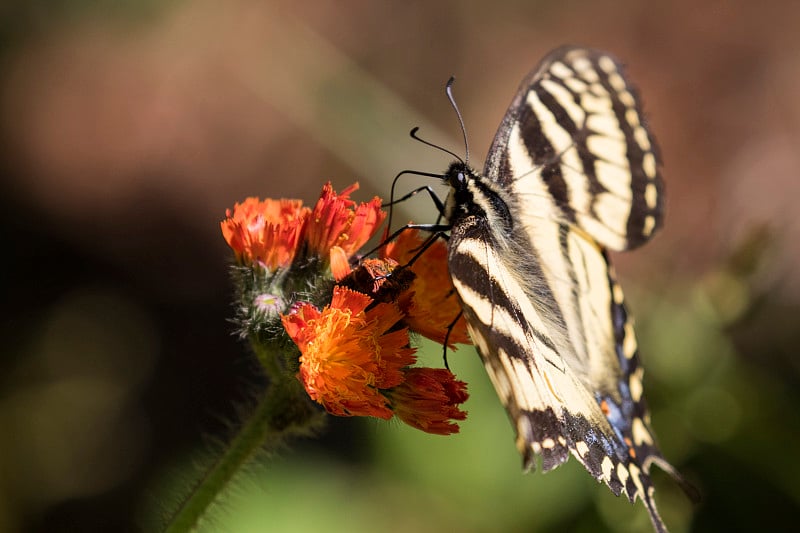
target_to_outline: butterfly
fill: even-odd
[[[663,224],[664,196],[658,149],[644,119],[636,93],[616,59],[601,51],[565,46],[549,53],[523,81],[495,136],[481,174],[462,160],[452,163],[443,178],[451,189],[442,211],[448,222],[448,268],[472,338],[516,432],[516,443],[526,469],[533,469],[538,455],[546,472],[575,457],[596,480],[604,482],[614,494],[643,500],[656,532],[667,531],[655,505],[650,469],[654,463],[675,478],[691,495],[692,489],[659,452],[643,395],[643,372],[630,316],[607,252],[629,250],[646,243]]]

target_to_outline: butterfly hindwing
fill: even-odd
[[[649,470],[654,462],[682,482],[657,448],[642,394],[642,373],[632,324],[605,249],[630,249],[647,241],[661,224],[663,195],[655,144],[645,127],[636,97],[614,59],[600,52],[576,48],[562,48],[550,54],[526,80],[508,110],[490,150],[482,177],[463,163],[454,163],[446,174],[452,189],[446,209],[451,228],[448,247],[450,272],[472,337],[517,433],[517,445],[527,469],[535,466],[535,456],[542,456],[542,469],[551,470],[573,455],[595,478],[606,483],[614,494],[643,499],[657,531],[667,531],[655,508]]]

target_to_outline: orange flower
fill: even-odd
[[[414,263],[411,267],[416,276],[410,287],[398,300],[398,304],[406,315],[405,320],[411,330],[441,344],[445,339],[449,327],[462,311],[449,275],[447,260],[447,250],[443,241],[437,239]],[[394,259],[401,265],[406,264],[416,256],[424,241],[420,236],[418,230],[408,230],[401,233],[397,239],[385,246],[382,255]],[[462,315],[457,321],[450,332],[448,339],[448,347],[455,350],[455,344],[470,344],[465,321]]]
[[[386,215],[381,209],[381,199],[375,196],[370,202],[360,204],[354,208],[355,202],[349,199],[349,194],[358,189],[358,184],[353,184],[337,195],[329,181],[324,187],[309,219],[305,234],[309,252],[329,261],[332,248],[340,247],[348,258],[369,240],[383,221]]]
[[[454,375],[447,369],[423,368],[412,368],[406,370],[404,383],[386,393],[391,401],[391,406],[397,416],[408,425],[429,433],[446,435],[458,432],[460,426],[450,420],[465,420],[467,413],[456,406],[467,400],[466,383],[456,380]]]
[[[393,415],[382,390],[398,386],[404,379],[403,368],[415,363],[414,349],[410,349],[407,328],[391,330],[403,316],[394,304],[379,303],[367,309],[373,300],[368,296],[343,287],[335,287],[331,304],[320,311],[308,303],[298,306],[289,314],[282,317],[285,330],[301,350],[299,377],[310,397],[325,407],[328,412],[341,416],[373,416],[389,420]]]
[[[250,197],[241,203],[236,203],[233,210],[226,209],[226,219],[221,222],[222,233],[229,246],[233,249],[239,262],[249,264],[260,264],[271,271],[289,266],[294,258],[297,251],[301,233],[310,211],[307,207],[303,207],[301,201],[285,199],[279,200],[267,199],[261,202],[258,198]]]

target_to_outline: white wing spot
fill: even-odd
[[[644,154],[642,162],[642,167],[645,173],[648,177],[652,179],[656,177],[657,173],[655,156],[652,152],[648,152]]]
[[[560,78],[568,78],[573,77],[573,71],[563,63],[558,61],[552,63],[550,67],[550,71],[556,76]]]
[[[631,397],[634,402],[638,402],[641,400],[643,392],[643,387],[642,383],[643,371],[642,367],[638,367],[635,372],[632,373],[629,378],[629,388],[631,395]]]
[[[644,224],[642,230],[643,235],[648,236],[653,232],[656,223],[655,219],[652,215],[648,215],[645,217]]]
[[[622,79],[618,74],[616,76],[622,84],[622,88],[612,84],[619,92],[618,95],[619,100],[629,109],[635,107],[635,100],[630,92],[625,89],[624,81]]]
[[[613,472],[614,466],[613,462],[611,458],[607,456],[605,456],[602,461],[601,466],[603,476],[605,480],[610,480],[612,472]]]
[[[589,451],[588,445],[583,441],[578,441],[575,446],[577,451],[581,457],[585,456]]]
[[[555,441],[551,438],[547,438],[543,440],[541,444],[543,448],[547,449],[551,449],[555,447]]]
[[[654,183],[648,183],[645,189],[645,193],[644,195],[647,206],[651,209],[655,208],[657,204],[657,188]]]
[[[614,302],[618,304],[622,304],[624,300],[624,295],[620,285],[614,282],[613,287],[613,294]]]
[[[591,62],[585,57],[579,57],[574,60],[573,65],[574,69],[582,73],[589,72],[594,72]]]
[[[630,93],[626,90],[626,86],[625,82],[621,76],[616,72],[611,72],[608,79],[610,84],[615,90],[619,92],[620,99],[625,105],[629,107],[634,104],[628,104],[627,100],[632,100]]]
[[[645,152],[651,150],[651,144],[646,130],[641,125],[634,127],[634,138],[641,149]]]
[[[625,118],[629,125],[633,128],[640,126],[640,120],[639,115],[634,108],[628,108],[625,113]]]
[[[636,417],[632,421],[631,431],[635,445],[647,444],[652,445],[653,441],[651,436],[649,432],[644,425],[644,423],[641,418]]]
[[[633,328],[632,321],[629,319],[624,326],[624,331],[625,337],[623,343],[623,353],[626,358],[631,359],[636,352],[637,348],[637,344]]]
[[[617,465],[617,474],[624,488],[626,484],[629,474],[628,470],[627,470],[622,462]]]
[[[598,60],[598,64],[602,70],[609,74],[617,72],[617,67],[614,61],[610,57],[606,56],[601,56]]]

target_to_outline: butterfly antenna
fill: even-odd
[[[446,85],[446,94],[454,110],[457,115],[462,132],[465,148],[465,156],[464,160],[459,159],[466,165],[468,165],[469,159],[469,147],[467,138],[467,134],[464,121],[460,110],[455,101],[452,91],[452,87],[456,77],[451,76]]]
[[[425,140],[418,136],[417,133],[420,128],[415,126],[410,132],[410,136],[414,139],[426,145],[444,152],[454,157],[463,163],[465,163],[463,159],[459,156],[453,152],[445,148]]]
[[[426,189],[425,187],[413,191],[402,198],[395,201],[395,187],[400,177],[404,175],[416,175],[441,179],[441,174],[437,174],[419,171],[405,170],[397,174],[393,180],[390,191],[390,200],[388,204],[382,204],[382,208],[389,207],[389,212],[387,224],[387,231],[391,231],[392,218],[394,206],[396,204],[406,200],[419,192]],[[437,202],[438,198],[435,198],[433,203],[437,203],[437,208],[441,213],[442,209]],[[433,195],[433,191],[429,190],[428,192]]]

